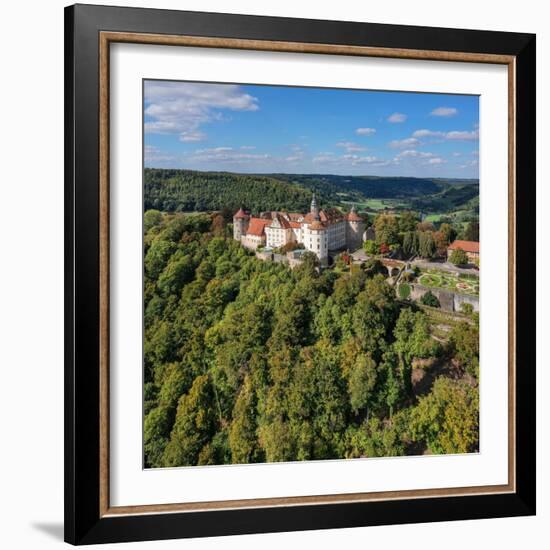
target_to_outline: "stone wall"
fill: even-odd
[[[260,245],[264,244],[265,241],[260,238],[261,237],[251,236],[243,236],[241,239],[241,245],[251,250],[256,250]]]
[[[454,305],[455,311],[461,311],[461,304],[467,303],[472,305],[474,311],[479,312],[479,297],[470,295],[454,293]]]
[[[256,251],[255,256],[259,259],[265,261],[273,261],[274,259],[274,253],[271,251]]]
[[[417,301],[430,290],[439,300],[441,305],[441,309],[447,311],[455,311],[460,312],[462,303],[470,303],[475,311],[479,311],[479,297],[475,296],[457,293],[442,289],[426,287],[422,285],[409,283],[411,290],[410,299]]]

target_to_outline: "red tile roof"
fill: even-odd
[[[290,221],[289,223],[291,228],[301,228],[302,224],[300,222]]]
[[[479,242],[475,241],[456,240],[448,247],[451,251],[459,248],[468,253],[479,253]]]
[[[263,236],[265,233],[265,227],[271,224],[273,220],[269,219],[255,218],[251,218],[249,224],[247,231],[247,234],[255,236]]]
[[[283,229],[287,229],[291,227],[290,222],[279,213],[275,213],[274,218],[272,219],[276,219],[280,224]]]
[[[354,211],[350,211],[346,216],[348,221],[361,222],[362,220],[362,218]]]
[[[296,222],[304,217],[304,215],[300,213],[287,213],[287,215],[290,221],[295,222]]]
[[[325,210],[319,210],[319,217],[320,221],[328,225],[334,223],[344,220],[343,214],[337,209],[332,208]],[[314,215],[310,211],[304,218],[305,223],[312,223],[314,220]]]
[[[335,208],[328,208],[328,209],[320,211],[320,218],[322,222],[329,223],[334,223],[342,221],[345,218],[341,211]]]
[[[249,218],[249,214],[242,209],[244,208],[240,208],[234,216],[234,218],[239,219],[247,219]]]
[[[325,228],[325,224],[323,222],[316,220],[311,223],[310,222],[309,228],[313,230],[321,230]]]

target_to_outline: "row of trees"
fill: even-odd
[[[145,234],[144,449],[146,466],[151,467],[403,455],[418,447],[437,452],[467,452],[477,449],[477,386],[472,381],[441,379],[427,396],[416,398],[410,381],[414,358],[436,358],[469,369],[478,352],[475,348],[477,327],[464,322],[444,346],[431,338],[429,320],[423,312],[400,307],[383,277],[368,269],[340,276],[328,269],[319,274],[313,255],[306,254],[304,263],[291,271],[283,265],[260,261],[230,238],[222,216],[177,214],[171,216],[145,212]]]

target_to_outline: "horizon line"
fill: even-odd
[[[212,173],[225,173],[241,175],[276,175],[280,174],[289,175],[312,176],[320,175],[344,177],[354,177],[391,178],[408,178],[434,180],[454,180],[475,181],[479,182],[479,177],[466,178],[462,177],[440,176],[433,177],[429,176],[396,175],[394,176],[387,175],[365,174],[356,175],[350,174],[339,174],[328,172],[272,172],[240,172],[228,170],[200,170],[191,168],[171,167],[164,167],[144,166],[143,170],[149,169],[156,170],[176,170],[193,172]]]

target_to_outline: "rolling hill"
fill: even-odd
[[[479,183],[474,180],[452,180],[406,177],[346,176],[315,174],[242,174],[226,172],[206,172],[171,169],[144,169],[144,210],[153,208],[163,211],[207,211],[227,209],[235,210],[244,205],[255,213],[267,210],[307,211],[313,191],[317,194],[320,204],[348,209],[350,204],[369,205],[370,210],[389,208],[396,210],[410,209],[427,214],[437,213],[446,215],[459,211],[465,217],[477,218],[479,209]]]

